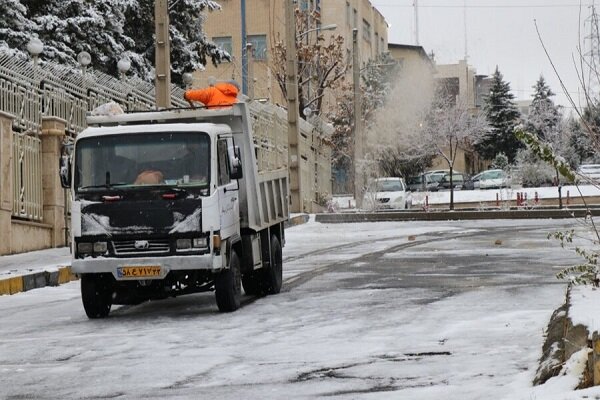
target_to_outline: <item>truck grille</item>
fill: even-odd
[[[379,198],[377,199],[379,203],[388,203],[390,200],[390,198]]]
[[[120,240],[112,242],[114,250],[116,255],[138,255],[142,256],[146,255],[163,254],[170,252],[170,244],[168,239],[151,239],[147,240]]]

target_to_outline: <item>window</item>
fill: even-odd
[[[353,28],[358,28],[358,14],[356,9],[353,9]]]
[[[364,39],[370,43],[371,41],[371,28],[369,22],[367,22],[364,18],[363,21],[363,34],[362,32],[363,39]]]
[[[267,59],[267,44],[266,35],[247,35],[247,42],[252,44],[252,55],[255,60],[263,61]]]
[[[376,54],[380,54],[381,53],[381,49],[379,47],[379,35],[376,31],[375,34],[375,41],[374,45],[376,52]]]
[[[231,35],[226,37],[213,37],[212,40],[215,44],[219,48],[224,51],[226,51],[229,55],[233,56],[232,45],[232,39]]]
[[[230,183],[229,169],[228,154],[228,150],[227,141],[224,139],[220,139],[217,143],[218,169],[218,176],[219,186],[225,185]]]

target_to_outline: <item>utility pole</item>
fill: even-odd
[[[354,121],[354,155],[353,159],[354,175],[354,196],[358,206],[362,201],[362,173],[359,161],[363,159],[363,138],[362,115],[362,103],[360,93],[360,65],[359,54],[358,33],[358,29],[354,27],[353,32],[353,89],[354,99],[353,103]]]
[[[241,47],[242,51],[242,93],[248,96],[248,62],[247,39],[247,35],[246,12],[246,0],[241,0],[241,35],[242,43]]]
[[[418,6],[418,0],[414,0],[413,6],[414,6],[415,29],[415,45],[419,46],[419,25]]]
[[[301,176],[301,160],[299,148],[300,141],[298,93],[298,80],[296,36],[296,29],[294,7],[295,3],[294,0],[285,0],[286,42],[286,53],[287,57],[286,74],[287,109],[288,123],[288,168],[290,180],[290,211],[295,212],[304,212]]]
[[[155,70],[156,72],[155,85],[156,108],[169,108],[171,105],[171,96],[170,89],[171,85],[170,66],[170,48],[169,27],[168,4],[168,0],[155,0],[155,19],[156,41]]]
[[[254,63],[252,55],[252,50],[253,46],[252,43],[246,43],[246,52],[248,55],[247,79],[248,85],[248,90],[247,95],[250,100],[254,100],[255,96],[254,89]]]

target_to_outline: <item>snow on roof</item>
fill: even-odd
[[[162,124],[140,125],[113,126],[109,127],[90,127],[81,132],[77,137],[77,141],[83,138],[109,135],[124,134],[140,134],[162,132],[166,131],[175,133],[180,132],[204,132],[211,134],[228,132],[232,129],[226,124],[203,123],[176,123],[174,124]]]

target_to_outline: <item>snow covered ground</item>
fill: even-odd
[[[537,195],[540,200],[540,204],[543,205],[545,200],[558,199],[558,187],[540,187],[538,188],[510,188],[483,190],[458,190],[454,191],[454,199],[455,203],[473,203],[473,207],[477,207],[480,203],[497,201],[516,200],[517,193],[526,194],[529,204],[532,204]],[[446,190],[444,191],[430,192],[412,192],[410,196],[412,200],[413,207],[425,204],[425,199],[427,196],[429,205],[436,205],[449,204],[450,200],[450,191]],[[566,204],[567,194],[572,199],[581,195],[586,197],[595,196],[600,196],[600,188],[592,185],[582,185],[578,188],[575,186],[562,186],[562,197]],[[334,196],[332,200],[337,206],[337,210],[355,209],[355,199],[351,196]]]
[[[570,251],[561,249],[545,238],[547,232],[572,226],[572,220],[531,220],[521,221],[405,222],[342,224],[309,223],[287,230],[284,269],[287,290],[279,295],[256,300],[233,314],[218,314],[212,294],[200,294],[116,309],[107,320],[91,321],[86,318],[79,301],[79,282],[0,297],[0,398],[212,398],[229,399],[250,398],[433,399],[581,399],[600,395],[600,388],[573,393],[575,374],[557,378],[540,388],[530,387],[543,341],[543,331],[553,310],[563,302],[565,285],[553,278],[560,265],[567,265],[579,259]],[[55,249],[57,259],[65,256]]]

